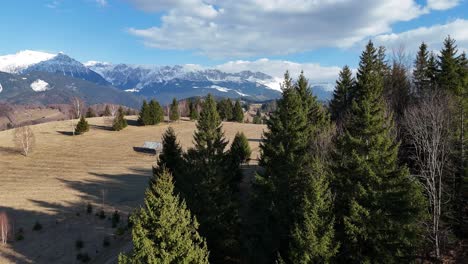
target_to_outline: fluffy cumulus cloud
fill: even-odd
[[[427,0],[427,4],[428,8],[436,10],[444,10],[452,8],[459,4],[460,0]]]
[[[299,63],[281,60],[272,60],[264,58],[259,60],[251,61],[242,60],[232,61],[217,66],[214,68],[227,72],[232,72],[232,73],[249,70],[262,72],[274,77],[275,77],[275,83],[278,87],[286,70],[288,70],[293,78],[297,78],[302,70],[304,73],[311,83],[316,84],[318,83],[323,84],[332,84],[331,89],[333,88],[333,84],[337,77],[340,70],[340,67],[325,67],[315,63]]]
[[[458,4],[456,0],[429,0],[426,6],[421,6],[414,0],[389,0],[385,1],[365,0],[238,0],[234,1],[208,0],[128,0],[141,10],[163,14],[159,26],[147,28],[129,28],[130,33],[141,38],[146,46],[164,49],[192,50],[211,57],[232,58],[290,54],[325,47],[349,47],[367,37],[391,32],[391,25],[397,22],[411,20],[434,9],[446,9]]]
[[[402,45],[407,51],[413,54],[417,51],[419,45],[423,41],[428,45],[430,49],[436,50],[440,50],[444,38],[449,35],[456,40],[460,49],[466,51],[466,47],[468,47],[468,20],[458,19],[444,24],[440,24],[427,27],[421,27],[411,30],[396,34],[384,34],[376,36],[374,40],[379,45],[384,45],[390,48],[397,48]]]
[[[108,4],[107,0],[96,0],[96,3],[101,6],[106,6]]]

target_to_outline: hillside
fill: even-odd
[[[151,166],[155,161],[155,157],[134,152],[132,147],[142,145],[144,141],[159,141],[168,124],[145,127],[134,126],[136,117],[131,117],[129,122],[131,126],[119,132],[109,131],[104,118],[90,118],[91,131],[82,136],[68,136],[71,126],[70,121],[62,121],[42,124],[33,126],[37,144],[35,150],[30,157],[20,156],[13,147],[11,130],[0,132],[0,176],[2,183],[1,202],[0,211],[6,210],[13,219],[15,227],[24,229],[24,240],[11,242],[7,247],[0,247],[0,263],[74,263],[76,256],[75,241],[79,238],[85,242],[84,250],[91,256],[93,263],[103,263],[111,256],[115,256],[121,247],[125,247],[129,241],[128,232],[123,236],[114,236],[116,229],[111,228],[109,220],[101,220],[93,215],[87,215],[85,211],[86,203],[91,202],[96,210],[103,204],[108,217],[115,210],[120,210],[122,220],[126,221],[128,212],[132,211],[141,201],[151,173]],[[265,126],[259,125],[226,122],[223,126],[227,138],[232,139],[237,131],[242,131],[246,134],[253,152],[251,157],[256,159],[259,154],[259,142]],[[189,120],[172,124],[184,149],[191,146],[195,123]],[[32,226],[37,219],[43,226],[42,231],[32,231]],[[111,246],[103,249],[102,242],[105,236],[111,237]]]

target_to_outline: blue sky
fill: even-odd
[[[241,0],[235,1],[201,0],[16,0],[2,2],[0,21],[0,32],[2,36],[0,55],[15,53],[26,49],[53,52],[61,51],[83,62],[93,60],[121,63],[166,65],[181,64],[196,64],[231,71],[248,69],[261,70],[276,76],[287,68],[294,71],[304,69],[310,78],[319,81],[330,79],[335,76],[339,68],[346,64],[356,67],[361,49],[368,39],[373,39],[377,44],[387,46],[390,56],[393,49],[403,44],[407,52],[412,55],[421,41],[428,42],[431,49],[438,50],[444,37],[450,34],[458,40],[459,47],[464,51],[468,46],[468,0],[431,0],[425,1],[403,0],[375,1],[332,0],[324,1],[296,0]]]

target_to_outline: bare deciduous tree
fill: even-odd
[[[0,236],[1,242],[2,244],[6,244],[8,240],[8,238],[10,231],[11,227],[9,222],[8,215],[4,212],[0,212]]]
[[[80,119],[81,117],[85,112],[85,104],[83,100],[81,98],[77,97],[72,97],[70,103],[71,108],[70,111],[70,117],[73,134],[74,136],[75,134],[76,124],[74,120],[75,119]]]
[[[431,221],[427,225],[430,233],[429,237],[434,247],[434,253],[438,259],[441,255],[441,236],[442,232],[441,217],[444,213],[444,205],[448,199],[444,184],[444,174],[447,164],[449,156],[449,122],[448,100],[445,96],[438,94],[432,94],[424,98],[416,105],[406,111],[404,120],[405,128],[409,141],[412,146],[413,150],[411,155],[413,159],[417,175],[416,176],[420,177],[429,201],[429,211],[431,215]]]
[[[34,146],[35,142],[35,138],[34,134],[32,130],[29,126],[25,126],[23,127],[19,127],[14,130],[14,142],[16,146],[21,152],[24,156],[28,156],[32,150]]]
[[[73,97],[71,100],[71,115],[72,119],[79,119],[84,114],[85,110],[85,104],[83,100],[81,98],[77,97]]]

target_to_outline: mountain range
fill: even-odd
[[[114,103],[134,107],[138,106],[142,99],[155,98],[163,104],[170,102],[173,98],[182,99],[197,96],[204,96],[210,93],[218,97],[245,98],[251,101],[263,101],[277,98],[282,94],[277,87],[280,80],[261,72],[244,71],[236,73],[229,73],[214,69],[207,69],[193,65],[157,66],[118,64],[113,64],[93,61],[82,63],[62,53],[55,54],[26,50],[12,55],[0,56],[0,101],[21,104],[39,103],[46,104],[67,103],[73,95],[84,98],[89,104],[98,103]],[[332,94],[327,88],[328,84],[317,84],[312,87],[314,93],[322,100],[328,100]]]

